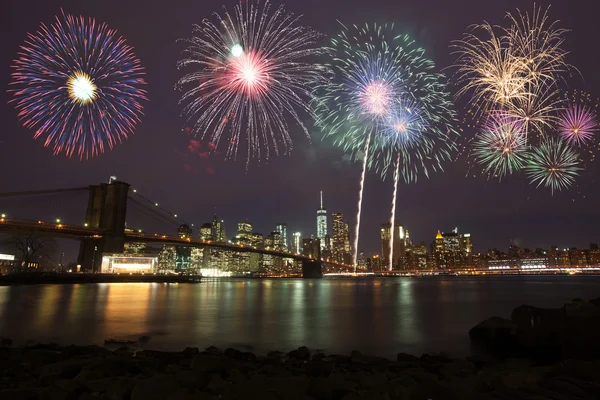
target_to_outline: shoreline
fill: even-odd
[[[114,398],[135,400],[158,399],[324,399],[356,400],[361,399],[439,399],[448,400],[489,399],[568,398],[575,393],[581,398],[596,398],[600,392],[600,362],[572,360],[553,363],[538,363],[525,359],[499,360],[479,357],[451,358],[442,353],[417,356],[401,353],[393,360],[370,356],[354,351],[349,355],[314,353],[304,346],[286,353],[270,352],[265,356],[230,348],[222,350],[212,346],[204,350],[189,348],[179,352],[143,351],[133,352],[123,348],[112,351],[100,346],[59,346],[55,344],[40,344],[27,347],[12,347],[10,339],[0,339],[0,398],[110,399]]]
[[[53,284],[84,284],[107,283],[197,283],[201,281],[201,276],[175,275],[164,275],[124,274],[60,273],[14,273],[0,276],[0,286],[34,285]]]

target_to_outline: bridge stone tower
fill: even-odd
[[[81,241],[78,261],[83,271],[92,272],[100,272],[102,253],[120,253],[124,252],[125,234],[125,226],[128,194],[130,185],[124,182],[114,181],[109,184],[91,185],[85,221],[88,227],[100,229],[104,231],[101,238],[86,238]]]

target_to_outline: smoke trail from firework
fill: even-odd
[[[359,193],[359,198],[358,202],[355,232],[353,247],[353,258],[354,272],[356,273],[357,266],[358,246],[360,230],[361,215],[362,209],[362,205],[364,190],[365,180],[367,169],[367,164],[371,138],[371,133],[367,137],[364,150],[364,154],[360,184]]]
[[[395,164],[396,166],[394,173],[394,183],[391,212],[390,223],[389,255],[388,268],[390,272],[393,268],[393,246],[394,242],[395,220],[395,215],[397,196],[398,185],[400,172],[400,153],[398,153],[397,159]]]
[[[195,135],[205,139],[217,149],[223,140],[227,147],[226,156],[236,158],[241,141],[247,142],[247,164],[252,159],[268,159],[273,151],[277,155],[291,151],[293,144],[288,123],[288,118],[310,137],[301,117],[301,113],[312,115],[309,103],[313,85],[322,82],[326,69],[309,62],[308,57],[322,53],[322,49],[315,44],[320,34],[299,24],[299,18],[287,13],[282,5],[273,11],[268,0],[259,7],[259,1],[243,3],[236,5],[232,15],[226,9],[222,16],[215,14],[215,22],[206,19],[194,27],[194,36],[186,41],[185,58],[178,63],[179,68],[195,68],[179,79],[179,87],[185,90],[180,103],[185,104],[183,112],[189,120],[194,120],[192,129]]]
[[[48,26],[41,24],[38,32],[29,35],[19,53],[19,58],[14,62],[10,92],[14,95],[14,103],[24,127],[35,130],[34,138],[44,137],[44,146],[52,146],[55,154],[63,153],[69,158],[76,155],[81,159],[98,155],[120,143],[133,133],[142,113],[141,101],[146,99],[146,92],[142,88],[145,83],[143,79],[145,72],[130,46],[105,24],[97,24],[93,18],[76,17],[63,13],[62,18],[57,16],[55,22]]]

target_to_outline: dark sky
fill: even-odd
[[[315,232],[319,190],[324,189],[328,212],[342,212],[354,223],[360,167],[343,162],[343,154],[317,140],[312,145],[298,132],[294,132],[295,148],[291,156],[270,159],[270,163],[245,169],[245,160],[227,161],[189,156],[186,149],[190,138],[181,131],[185,121],[179,116],[178,93],[172,88],[180,75],[175,66],[183,47],[175,40],[189,35],[193,24],[221,9],[222,4],[233,6],[235,1],[181,0],[114,0],[92,1],[70,0],[4,0],[1,6],[0,19],[3,35],[0,45],[0,88],[8,88],[11,64],[27,32],[35,31],[41,21],[50,23],[62,7],[67,13],[88,15],[107,23],[127,39],[146,68],[150,102],[146,104],[145,115],[134,136],[111,152],[84,162],[53,155],[41,142],[32,140],[32,133],[20,127],[6,91],[0,90],[0,158],[2,165],[2,192],[81,186],[103,182],[111,175],[130,183],[142,193],[191,222],[198,224],[210,220],[215,206],[231,235],[238,220],[248,218],[259,232],[268,233],[280,221],[288,222],[289,231],[300,231],[306,236]],[[449,230],[456,226],[463,232],[471,232],[476,250],[482,251],[490,247],[506,248],[511,237],[527,247],[587,246],[590,241],[599,241],[597,223],[600,217],[597,202],[600,192],[593,179],[599,169],[597,164],[583,173],[576,188],[569,192],[551,195],[549,191],[532,189],[523,176],[512,176],[500,183],[466,176],[466,163],[460,161],[446,166],[446,172],[410,185],[400,184],[397,217],[410,230],[413,241],[430,243],[438,229]],[[287,0],[288,10],[304,15],[304,22],[329,36],[338,30],[337,19],[345,23],[394,22],[417,39],[441,69],[452,64],[449,46],[471,24],[486,20],[499,23],[507,10],[533,8],[533,1],[429,0],[311,0],[295,1]],[[562,21],[561,26],[571,29],[566,45],[571,53],[569,61],[579,69],[585,79],[572,79],[571,86],[584,89],[596,96],[600,95],[600,48],[597,44],[600,28],[596,20],[600,7],[596,0],[557,0],[551,10],[551,17]],[[86,196],[62,195],[25,200],[0,199],[0,210],[16,218],[53,219],[59,217],[69,223],[83,222]],[[383,182],[373,174],[368,174],[365,196],[361,248],[371,253],[379,250],[379,225],[388,219],[391,197],[391,181]],[[168,231],[176,228],[153,223],[132,212],[128,222],[149,231]]]

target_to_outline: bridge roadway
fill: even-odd
[[[70,239],[101,238],[104,233],[102,229],[93,228],[80,225],[71,225],[58,222],[54,223],[42,221],[21,220],[5,218],[0,218],[0,232],[17,235],[30,233],[39,234],[55,237]]]
[[[55,222],[35,221],[4,218],[0,218],[0,232],[12,234],[23,234],[32,233],[45,235],[53,237],[78,240],[79,239],[101,239],[106,232],[101,229],[93,228],[82,225],[72,225]],[[260,249],[248,246],[219,243],[188,238],[182,238],[178,236],[170,236],[166,235],[125,231],[125,238],[126,242],[136,242],[191,246],[192,247],[204,247],[234,251],[272,255],[284,258],[290,258],[299,261],[318,261],[306,256],[274,250]],[[322,262],[332,267],[353,269],[353,266],[325,261]]]

